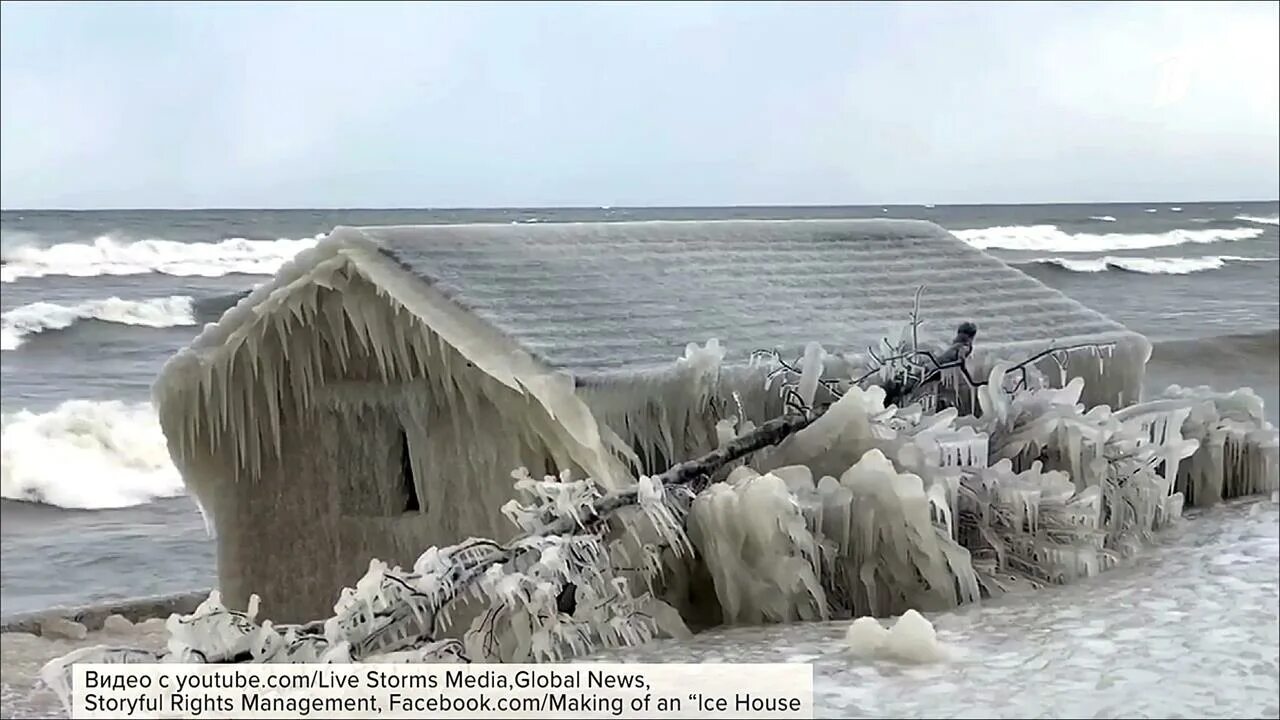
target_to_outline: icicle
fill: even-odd
[[[825,351],[819,343],[809,343],[806,347],[801,367],[801,374],[798,384],[797,392],[805,407],[812,408],[817,388],[823,372]]]

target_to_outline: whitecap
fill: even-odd
[[[158,328],[196,325],[193,299],[188,296],[171,296],[162,298],[133,301],[113,297],[68,306],[45,302],[38,302],[14,308],[0,315],[0,350],[13,350],[19,347],[26,337],[48,330],[64,329],[81,320],[91,319],[118,324]]]
[[[1097,258],[1069,258],[1055,257],[1038,259],[1030,262],[1045,264],[1051,264],[1073,272],[1097,273],[1107,271],[1112,269],[1143,274],[1160,275],[1182,275],[1222,268],[1231,262],[1277,262],[1280,258],[1269,258],[1247,257],[1225,255],[1219,256],[1185,257],[1142,257],[1108,256]]]
[[[976,248],[1055,252],[1103,252],[1115,250],[1129,250],[1181,245],[1191,243],[1198,244],[1245,240],[1259,237],[1264,231],[1258,228],[1210,229],[1177,229],[1162,233],[1109,233],[1101,234],[1064,232],[1053,225],[1003,226],[953,231],[954,235]]]
[[[33,501],[66,508],[93,509],[125,507],[183,494],[183,483],[171,460],[156,414],[148,403],[130,404],[117,401],[75,401],[66,401],[51,411],[40,413],[25,411],[4,415],[0,432],[0,496],[7,499]]]
[[[1258,216],[1244,214],[1236,215],[1233,219],[1260,224],[1275,225],[1280,225],[1280,216]]]
[[[78,277],[111,276],[158,273],[176,276],[216,277],[231,274],[271,275],[299,252],[314,246],[323,235],[311,238],[267,240],[232,238],[213,243],[186,243],[160,239],[128,241],[108,236],[97,237],[92,243],[61,243],[50,246],[24,245],[4,248],[4,266],[0,270],[0,281],[11,282],[21,278],[35,278],[54,275]]]

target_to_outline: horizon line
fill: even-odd
[[[524,210],[683,210],[730,209],[899,208],[1012,207],[1086,205],[1180,205],[1242,203],[1280,203],[1280,198],[1262,199],[1234,199],[1082,201],[960,203],[920,203],[792,204],[606,205],[582,205],[438,206],[222,206],[119,207],[26,207],[0,208],[2,213],[21,212],[215,212],[238,211],[294,211],[309,210],[332,211],[434,211],[441,212],[464,211]]]

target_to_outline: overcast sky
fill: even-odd
[[[172,4],[5,4],[1,13],[0,200],[5,208],[200,207],[391,207],[931,203],[1271,199],[1280,195],[1279,4],[699,4]]]

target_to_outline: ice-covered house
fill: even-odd
[[[1137,400],[1150,347],[1146,339],[923,221],[797,220],[338,228],[239,303],[167,364],[156,385],[156,400],[173,459],[216,530],[219,582],[229,603],[242,605],[251,591],[262,596],[264,615],[286,622],[328,616],[339,589],[361,575],[371,557],[408,564],[426,547],[475,536],[506,538],[513,533],[499,509],[512,495],[511,470],[523,466],[538,474],[568,469],[612,482],[698,454],[714,445],[716,419],[734,402],[758,423],[783,409],[748,358],[758,348],[797,354],[812,340],[858,364],[856,353],[901,329],[921,284],[922,339],[945,346],[961,321],[977,321],[980,335],[970,363],[977,373],[995,358],[1023,358],[1052,344],[1107,343],[1109,352],[1072,355],[1068,373],[1084,377],[1088,402],[1125,406]]]

